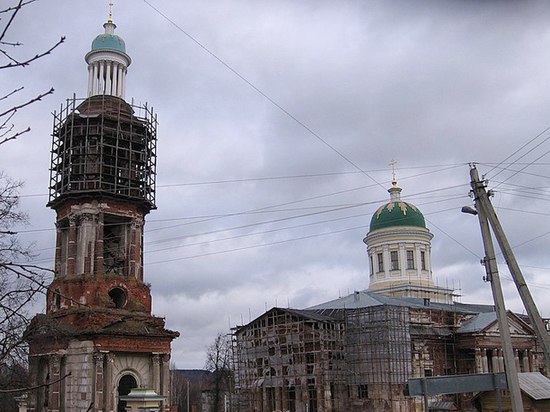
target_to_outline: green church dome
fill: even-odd
[[[104,33],[99,35],[93,40],[91,49],[92,51],[105,50],[113,50],[121,52],[126,53],[125,42],[120,36],[113,34]]]
[[[408,226],[426,228],[424,217],[417,207],[409,203],[404,202],[400,200],[394,200],[380,207],[373,215],[370,224],[370,231],[392,227],[401,226]]]
[[[370,231],[400,226],[404,226],[426,228],[424,216],[417,207],[409,203],[402,201],[400,195],[402,189],[397,186],[394,173],[394,178],[392,181],[392,186],[388,191],[390,194],[390,201],[379,208],[372,217],[370,224]]]

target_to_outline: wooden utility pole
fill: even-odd
[[[486,204],[479,199],[486,196],[488,202],[488,197],[483,184],[479,179],[476,168],[472,167],[470,171],[472,189],[475,195],[475,204],[480,224],[485,253],[485,257],[483,261],[487,276],[487,280],[490,281],[502,343],[504,355],[505,371],[511,398],[512,410],[515,412],[524,412],[517,372],[517,368],[510,335],[508,320],[495,254],[487,216]]]
[[[479,181],[477,170],[472,164],[470,172],[472,188],[476,199],[476,207],[479,213],[478,203],[480,204],[485,212],[486,216],[489,221],[519,293],[530,320],[531,326],[537,335],[537,339],[542,348],[545,362],[545,369],[546,375],[550,375],[550,336],[546,328],[535,303],[508,241],[490,200],[484,183]]]

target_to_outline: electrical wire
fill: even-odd
[[[200,42],[175,22],[153,5],[147,0],[142,0],[156,12],[192,41],[240,79],[269,102],[322,143],[344,160],[354,168],[374,182],[377,185],[384,189],[383,185],[375,179],[368,173],[362,169],[355,163],[309,127],[255,85],[217,55]]]
[[[536,140],[545,133],[550,130],[550,126],[549,126],[533,138],[519,148],[510,155],[487,172],[487,174],[491,173],[494,170],[503,164],[529,145]],[[515,164],[524,157],[545,142],[550,138],[550,136],[544,140],[536,146],[520,157],[515,161],[508,164],[507,168],[504,168],[494,175],[492,178],[493,179],[497,176],[504,171],[510,166]]]

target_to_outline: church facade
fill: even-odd
[[[166,329],[164,319],[151,315],[151,291],[143,276],[143,232],[146,215],[155,208],[156,130],[157,121],[155,113],[147,106],[139,107],[125,102],[127,70],[131,62],[124,40],[114,33],[116,27],[110,16],[104,27],[105,31],[93,40],[91,50],[85,57],[88,67],[88,96],[85,100],[71,99],[54,117],[49,207],[55,210],[57,230],[54,279],[48,290],[45,315],[36,315],[28,330],[30,374],[37,389],[29,394],[27,410],[31,412],[98,412],[125,411],[125,401],[119,399],[135,388],[150,388],[163,397],[162,410],[169,410],[170,381],[169,374],[171,343],[179,334]]]
[[[305,309],[273,308],[249,323],[234,328],[234,347],[236,378],[236,408],[240,411],[282,411],[311,412],[315,411],[414,412],[426,410],[422,399],[407,396],[407,382],[409,378],[496,372],[504,372],[502,346],[494,306],[456,303],[453,290],[437,286],[434,281],[431,268],[431,234],[419,209],[400,199],[401,190],[394,179],[390,192],[390,201],[379,208],[372,217],[369,232],[365,239],[370,269],[370,288]],[[534,333],[526,318],[508,312],[509,322],[518,372],[538,372],[543,371],[544,361]],[[479,411],[481,401],[477,393],[430,397],[429,410]]]

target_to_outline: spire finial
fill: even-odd
[[[398,162],[393,159],[392,159],[389,164],[392,168],[392,187],[397,187],[397,183],[395,170],[395,166],[397,163]]]
[[[109,5],[109,17],[108,21],[109,23],[113,23],[112,14],[113,4],[113,0],[110,0]]]

